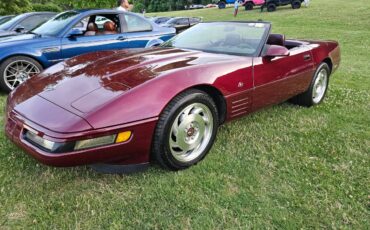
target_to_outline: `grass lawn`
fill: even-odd
[[[215,145],[205,160],[196,166],[181,172],[167,172],[155,166],[143,173],[128,176],[108,175],[99,174],[86,167],[60,169],[41,165],[7,140],[1,130],[0,136],[0,229],[21,228],[55,229],[76,228],[84,229],[101,228],[127,229],[132,228],[182,229],[267,228],[291,229],[304,228],[339,228],[370,229],[370,97],[370,5],[368,0],[313,0],[309,8],[293,10],[289,7],[280,8],[275,13],[246,12],[242,10],[235,20],[251,20],[262,19],[273,23],[273,32],[284,33],[290,38],[334,39],[340,42],[342,50],[342,61],[340,69],[332,76],[326,101],[321,105],[310,109],[294,106],[286,103],[269,108],[221,127]],[[155,14],[177,16],[183,15],[202,16],[206,20],[234,20],[232,7],[224,10],[212,9]],[[0,94],[0,107],[4,106],[6,95]]]

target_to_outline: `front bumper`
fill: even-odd
[[[13,111],[10,111],[7,116],[5,130],[7,137],[33,157],[42,163],[47,165],[61,167],[66,167],[83,165],[100,164],[128,165],[135,164],[144,164],[149,162],[152,138],[157,120],[157,118],[148,119],[141,121],[123,125],[99,130],[94,130],[78,133],[59,133],[53,132],[39,125],[29,121]],[[130,140],[126,142],[77,151],[62,153],[49,153],[37,147],[24,139],[24,131],[25,127],[29,127],[39,132],[48,139],[57,142],[66,142],[86,139],[100,135],[107,135],[118,132],[128,130],[132,132],[132,136]]]

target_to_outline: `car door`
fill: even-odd
[[[82,34],[78,36],[70,36],[68,32],[62,39],[62,55],[63,59],[70,58],[81,54],[98,51],[107,50],[112,50],[129,48],[129,42],[122,31],[119,21],[119,17],[118,14],[114,16],[117,17],[117,21],[113,23],[117,25],[117,29],[115,33],[107,33],[102,26],[96,34],[97,35],[91,36],[84,36],[87,29],[87,24],[90,22],[96,23],[94,19],[98,18],[99,22],[103,21],[107,21],[114,22],[107,17],[106,19],[102,19],[103,15],[93,15],[88,18],[94,17],[93,21],[85,18],[75,25],[72,29],[77,29],[83,25],[82,31],[81,32]],[[110,15],[109,18],[113,18]]]
[[[253,105],[253,110],[256,110],[260,108],[282,102],[306,90],[312,78],[314,70],[314,65],[311,52],[307,47],[302,46],[290,50],[290,55],[288,56],[271,58],[261,57],[257,57],[253,59],[254,82]]]
[[[122,14],[121,17],[123,31],[124,31],[123,35],[126,40],[128,43],[130,48],[145,48],[150,40],[153,39],[153,30],[152,26],[149,22],[142,18],[133,14]]]

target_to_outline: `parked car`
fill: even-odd
[[[213,8],[218,6],[215,4],[209,4],[205,6],[207,7],[205,8]]]
[[[161,166],[173,170],[185,169],[197,163],[204,158],[214,142],[219,125],[271,105],[280,103],[289,99],[302,106],[315,106],[323,101],[328,87],[329,77],[339,66],[340,58],[339,43],[331,41],[287,40],[283,34],[270,34],[271,24],[263,22],[210,22],[199,24],[183,32],[159,47],[148,49],[96,52],[79,56],[58,64],[31,78],[10,94],[6,108],[6,135],[14,142],[42,163],[55,166],[93,165],[100,171],[121,172],[143,169],[152,161],[158,162]]]
[[[171,17],[154,17],[150,19],[155,23],[159,25],[165,24],[167,21],[171,19]]]
[[[8,15],[6,16],[0,16],[0,25],[3,24],[8,21],[15,17],[14,15]]]
[[[226,8],[227,3],[228,4],[234,4],[235,2],[235,0],[220,0],[220,2],[219,0],[217,4],[219,8],[219,9],[223,9]],[[239,3],[243,3],[243,0],[239,0]]]
[[[275,11],[278,6],[280,6],[291,5],[293,9],[298,9],[300,8],[302,3],[305,0],[266,0],[267,2],[267,10],[268,12],[272,12]],[[264,2],[265,1],[257,0],[246,0],[243,4],[244,7],[245,5],[245,10],[252,10],[254,6],[262,6]]]
[[[12,90],[28,78],[40,72],[45,68],[71,57],[85,53],[101,50],[139,48],[157,46],[171,38],[175,35],[175,29],[161,27],[139,15],[127,12],[128,13],[112,10],[82,10],[78,11],[68,11],[60,14],[51,20],[31,31],[27,34],[2,38],[0,38],[0,86],[4,91],[8,92]],[[99,28],[97,19],[105,18],[104,28]]]
[[[190,10],[195,9],[201,9],[205,8],[205,6],[201,4],[193,4],[189,6],[189,8]]]
[[[245,7],[245,10],[254,10],[252,9],[256,6],[262,6],[265,2],[265,0],[245,0],[242,5]]]
[[[50,19],[54,16],[56,15],[56,13],[50,12],[35,12],[31,13],[25,13],[17,16],[0,25],[0,37],[5,36],[13,35],[21,33],[25,33]]]
[[[172,18],[165,23],[160,26],[167,27],[171,27],[175,28],[177,33],[180,33],[185,30],[201,22],[202,20],[201,18],[195,17],[174,17],[176,18]]]

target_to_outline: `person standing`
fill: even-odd
[[[117,3],[118,7],[116,9],[120,11],[129,11],[130,6],[128,0],[118,0]]]
[[[261,11],[259,12],[263,12],[263,11],[266,6],[267,9],[267,0],[263,1],[263,2],[261,6]]]
[[[234,7],[234,17],[236,17],[238,13],[239,4],[239,0],[235,0]]]

